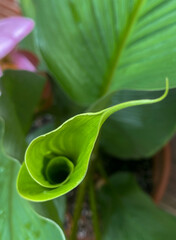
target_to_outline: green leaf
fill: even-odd
[[[45,82],[44,78],[33,73],[24,71],[9,71],[11,70],[5,72],[2,78],[0,78],[0,89],[1,93],[0,100],[0,115],[5,121],[5,127],[4,146],[7,153],[15,158],[20,159],[24,156],[24,152],[26,148],[25,141],[25,135],[29,130],[32,120],[35,109],[41,97],[41,93],[43,89]]]
[[[110,117],[109,121],[104,124],[101,134],[101,143],[103,150],[114,156],[122,158],[139,158],[150,157],[154,154],[164,145],[165,145],[175,132],[176,128],[176,110],[175,106],[176,98],[176,88],[169,91],[167,98],[157,104],[149,106],[137,106],[133,108],[123,110],[117,113]],[[155,98],[159,96],[162,92],[130,91],[122,91],[115,94],[111,99],[110,105],[136,99],[149,98]]]
[[[98,202],[102,236],[102,240],[110,240],[114,239],[123,240],[155,240],[176,239],[176,218],[172,216],[158,208],[156,206],[152,201],[138,186],[135,179],[131,174],[127,173],[119,173],[112,176],[107,184],[98,192],[97,197]]]
[[[31,52],[32,52],[37,55],[38,58],[39,56],[39,52],[35,39],[34,34],[35,36],[35,27],[34,30],[24,39],[19,43],[19,47],[23,49],[25,49]],[[28,17],[33,18],[34,18],[35,14],[35,10],[33,6],[33,3],[29,0],[27,0],[21,4],[21,7],[24,15],[28,14]],[[22,0],[19,0],[19,4],[21,1]]]
[[[1,187],[0,210],[0,239],[3,240],[46,240],[50,239],[57,240],[64,240],[65,238],[60,228],[54,222],[45,219],[36,214],[32,209],[28,202],[24,200],[18,195],[15,184],[18,171],[19,171],[20,165],[16,160],[6,155],[3,148],[2,143],[2,139],[4,131],[4,122],[0,118],[0,183]]]
[[[58,223],[58,225],[62,227],[64,223],[65,219],[66,205],[66,198],[65,196],[61,196],[61,197],[51,200],[51,201],[36,203],[35,202],[31,203],[32,205],[32,206],[38,214],[47,218],[51,219],[57,223]],[[28,144],[35,138],[41,135],[53,130],[55,128],[55,124],[52,120],[52,122],[47,123],[42,126],[41,126],[35,130],[31,131],[27,137],[27,142]]]
[[[32,16],[36,22],[36,41],[41,51],[43,58],[51,72],[67,93],[75,100],[83,105],[92,103],[106,93],[121,89],[158,90],[165,88],[162,79],[168,76],[171,81],[170,83],[171,87],[176,87],[176,83],[175,79],[176,75],[175,67],[176,63],[176,1],[150,0],[95,0],[50,0],[50,5],[47,0],[30,1],[30,5],[28,4],[29,0],[21,0],[26,15],[30,17],[32,8]]]
[[[48,218],[51,219],[56,223],[63,229],[64,223],[65,223],[66,205],[66,196],[61,196],[59,198],[44,202],[39,202],[41,203],[35,202],[31,202],[32,206],[34,209],[39,215],[44,217],[48,219]]]
[[[55,124],[52,120],[51,122],[49,122],[41,126],[39,127],[41,128],[37,128],[32,131],[30,131],[26,138],[26,140],[28,144],[35,138],[39,136],[55,129]]]
[[[25,140],[25,136],[29,130],[35,110],[40,98],[45,83],[45,79],[33,73],[22,71],[6,71],[2,79],[0,79],[1,92],[0,101],[0,115],[6,120],[5,125],[6,125],[5,138],[5,149],[10,155],[17,156],[22,160],[26,147]],[[62,235],[54,224],[45,220],[34,213],[30,205],[19,197],[15,185],[17,173],[20,167],[19,166],[14,159],[7,157],[6,155],[2,156],[0,155],[3,162],[8,158],[8,163],[5,164],[0,162],[0,181],[2,184],[3,188],[1,188],[1,200],[0,204],[3,214],[6,208],[12,204],[13,204],[14,210],[9,209],[9,218],[7,219],[6,214],[1,217],[8,220],[3,222],[2,229],[0,227],[0,239],[39,239],[52,239],[56,237],[55,239]],[[46,217],[51,217],[57,224],[59,221],[56,211],[57,209],[61,212],[59,207],[57,206],[53,209],[51,209],[52,201],[43,209],[40,203],[35,208],[38,212]],[[15,229],[19,230],[16,224],[22,227],[23,219],[28,223],[24,226],[24,230],[14,234]],[[45,231],[50,231],[54,233],[46,234],[46,238],[36,229],[40,229],[44,227]],[[8,238],[6,231],[8,230],[8,225],[13,228]],[[18,217],[18,223],[15,222],[15,217]],[[6,173],[6,178],[4,178],[4,173]],[[14,218],[10,214],[15,214]],[[32,225],[34,221],[35,227],[32,226]],[[54,211],[48,212],[49,209]],[[65,205],[63,202],[61,206]],[[17,236],[21,234],[21,237]],[[14,209],[18,212],[15,212]]]
[[[131,101],[119,104],[95,113],[87,113],[78,115],[70,119],[64,123],[57,129],[39,137],[32,141],[27,150],[25,156],[25,160],[19,173],[17,183],[18,191],[24,198],[35,201],[43,201],[55,198],[68,192],[77,186],[83,179],[87,170],[90,157],[101,127],[104,122],[111,114],[124,108],[138,105],[155,103],[163,99],[166,95],[168,91],[168,81],[166,81],[166,90],[163,96],[156,99],[147,99],[136,101]]]

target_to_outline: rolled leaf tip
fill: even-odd
[[[100,130],[102,125],[106,119],[114,113],[122,109],[136,106],[156,103],[161,101],[167,96],[169,89],[169,81],[166,77],[166,87],[164,93],[159,98],[153,99],[147,99],[135,100],[121,103],[98,112],[81,114],[77,115],[63,123],[60,127],[44,135],[40,136],[32,141],[27,150],[25,156],[25,161],[19,173],[17,181],[17,188],[20,195],[29,200],[36,201],[46,201],[60,196],[70,191],[78,185],[84,178],[88,168],[90,157]]]
[[[62,184],[68,180],[70,176],[74,169],[74,166],[72,162],[67,158],[63,156],[59,156],[59,157],[52,158],[46,167],[45,172],[47,181],[48,180],[52,185],[53,183],[53,188],[54,186],[56,187],[61,184]]]

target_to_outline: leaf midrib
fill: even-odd
[[[102,89],[100,93],[100,97],[104,96],[108,91],[112,82],[114,76],[115,70],[116,70],[120,60],[120,58],[125,47],[131,32],[139,15],[140,10],[145,0],[138,0],[131,15],[128,20],[123,32],[120,40],[117,42],[116,47],[113,54],[112,55],[109,66],[106,73],[105,74],[105,78],[103,82],[104,82]]]

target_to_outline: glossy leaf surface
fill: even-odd
[[[122,109],[138,105],[155,103],[161,100],[166,96],[168,89],[168,83],[166,80],[166,91],[162,97],[155,99],[147,99],[122,103],[95,113],[87,113],[78,115],[70,119],[64,123],[57,129],[39,137],[32,141],[27,150],[25,156],[25,160],[19,173],[17,184],[19,193],[24,197],[30,200],[37,201],[43,201],[55,198],[68,192],[77,186],[83,179],[87,170],[90,157],[101,127],[105,120],[113,113]]]
[[[169,214],[156,207],[152,201],[139,187],[136,182],[135,177],[128,173],[120,173],[112,176],[107,184],[99,191],[97,200],[98,200],[99,211],[101,227],[102,239],[105,240],[117,239],[120,240],[155,240],[176,239],[176,218]]]
[[[176,88],[169,91],[167,98],[157,104],[149,106],[137,106],[133,108],[123,110],[111,116],[109,120],[104,125],[101,134],[101,142],[103,150],[114,156],[122,158],[140,158],[149,157],[156,153],[173,135],[176,129],[176,108],[174,103],[176,102]],[[110,105],[115,105],[113,104],[136,99],[149,98],[155,98],[160,96],[161,92],[153,91],[154,92],[138,91],[122,91],[115,94],[110,100]]]
[[[175,79],[176,75],[175,69],[176,61],[176,20],[175,16],[176,12],[176,0],[167,1],[159,0],[155,1],[151,0],[90,0],[50,0],[50,4],[45,0],[21,0],[24,11],[26,15],[34,18],[36,22],[36,41],[41,51],[41,53],[50,71],[68,94],[79,103],[84,105],[92,103],[106,93],[121,89],[158,90],[164,88],[162,78],[169,77],[171,87],[175,87],[176,83]]]
[[[15,184],[18,171],[19,171],[20,165],[16,160],[6,155],[3,148],[2,143],[2,139],[4,131],[4,122],[0,118],[0,183],[1,187],[0,210],[0,239],[3,240],[25,240],[29,239],[36,240],[46,240],[50,239],[57,240],[64,240],[65,238],[62,232],[58,226],[53,222],[49,220],[43,218],[36,214],[32,209],[28,202],[22,199],[17,192]]]
[[[26,148],[25,141],[25,135],[29,130],[30,126],[36,106],[39,102],[41,95],[45,82],[44,78],[33,73],[24,71],[6,71],[3,76],[0,80],[0,89],[1,93],[0,100],[0,115],[5,121],[5,130],[6,128],[4,139],[4,146],[7,153],[12,156],[16,158],[21,160],[24,154]]]

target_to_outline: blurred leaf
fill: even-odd
[[[149,157],[156,153],[162,146],[168,142],[175,132],[176,128],[176,108],[174,103],[176,103],[176,89],[174,89],[169,91],[167,98],[160,102],[149,106],[137,106],[133,108],[123,110],[111,116],[109,120],[104,124],[101,134],[101,142],[103,149],[110,154],[122,158],[140,158]],[[137,99],[148,98],[155,98],[161,95],[161,92],[156,91],[152,92],[142,91],[122,91],[118,92],[111,97],[110,105],[112,105],[126,101]]]
[[[34,35],[35,33],[35,27],[34,29],[26,38],[21,41],[23,42],[20,42],[20,47],[21,47],[28,50],[33,52],[34,53],[38,55],[39,52],[38,49],[35,39]],[[32,1],[28,0],[27,0],[21,4],[21,7],[24,15],[28,15],[29,18],[34,18],[35,16],[35,11]],[[22,0],[19,0],[19,4],[21,1]]]
[[[41,97],[41,93],[43,89],[45,83],[45,79],[33,73],[21,71],[6,71],[2,79],[0,79],[1,89],[0,114],[6,121],[5,123],[7,128],[5,132],[5,136],[6,142],[5,146],[9,153],[9,154],[22,157],[26,148],[25,141],[25,137],[28,131],[31,124],[34,112],[39,101]],[[4,203],[0,204],[3,208],[6,208],[7,197],[9,197],[9,201],[13,201],[21,215],[19,220],[22,222],[23,217],[27,221],[31,218],[35,218],[35,224],[36,228],[40,229],[44,227],[46,230],[53,231],[53,235],[47,234],[45,238],[59,237],[57,227],[42,218],[38,217],[32,210],[28,203],[24,201],[20,198],[16,192],[16,187],[15,185],[17,173],[19,170],[19,165],[14,160],[9,159],[9,163],[5,165],[5,169],[1,164],[3,171],[8,175],[7,181],[2,180],[4,188],[1,193],[3,197],[3,202]],[[30,226],[31,224],[27,224],[24,229],[24,233],[28,231],[30,233],[26,233],[26,239],[37,239],[37,235],[39,237],[40,232],[34,229],[34,227]],[[47,217],[48,205],[44,210],[40,210],[40,214],[42,214]],[[14,199],[10,200],[13,196],[11,194],[7,195],[6,191],[10,191],[14,192]],[[22,216],[23,207],[20,211],[20,204],[25,207],[25,211]],[[6,181],[11,187],[10,189],[5,185]],[[17,228],[13,221],[12,226],[14,229]],[[42,208],[40,204],[35,208]],[[23,239],[25,239],[23,234],[20,238]],[[4,162],[7,156],[2,158]],[[15,239],[21,239],[14,235]],[[53,217],[52,213],[50,211],[50,216]],[[41,239],[43,239],[44,235],[41,235]],[[28,225],[30,229],[27,230]],[[55,213],[56,217],[57,215],[56,211]],[[57,207],[56,210],[60,208]],[[48,222],[48,225],[45,224]],[[18,200],[18,204],[16,203]],[[11,180],[13,183],[12,185]]]
[[[64,236],[60,228],[53,222],[45,219],[36,214],[32,209],[27,201],[23,200],[17,193],[15,184],[16,182],[17,173],[20,167],[19,163],[14,159],[6,155],[3,149],[2,144],[2,139],[4,131],[4,122],[0,118],[0,183],[1,187],[0,210],[0,239],[3,240],[39,240],[46,240],[50,239],[55,240],[65,240]],[[9,141],[13,141],[10,138]]]
[[[99,191],[98,195],[98,202],[100,217],[101,228],[102,236],[102,240],[110,240],[114,239],[123,240],[155,240],[176,239],[176,218],[156,207],[149,197],[139,188],[136,182],[134,177],[130,174],[126,173],[120,173],[111,177],[108,183]]]
[[[55,123],[52,121],[47,123],[43,125],[42,125],[39,127],[35,129],[32,129],[32,130],[28,135],[26,139],[26,140],[28,144],[35,138],[50,131],[54,130],[55,126]]]
[[[54,102],[53,107],[51,112],[56,120],[57,123],[62,123],[65,121],[69,118],[73,117],[75,115],[80,113],[85,112],[85,107],[79,106],[81,105],[76,103],[71,99],[70,99],[68,95],[64,92],[62,88],[60,88],[56,82],[52,81],[52,86],[54,98]]]
[[[51,219],[57,223],[58,223],[59,226],[63,226],[64,222],[65,222],[66,204],[66,196],[62,196],[60,197],[49,201],[37,203],[35,202],[31,203],[37,213],[44,217]]]
[[[62,195],[70,191],[78,185],[83,179],[86,173],[88,167],[90,156],[102,125],[107,118],[115,112],[125,108],[138,105],[155,103],[162,100],[167,95],[168,89],[168,82],[166,82],[166,91],[162,97],[155,99],[147,99],[136,101],[131,101],[122,103],[103,110],[99,112],[80,114],[68,120],[58,128],[33,140],[30,144],[25,155],[25,161],[22,166],[17,181],[18,191],[24,198],[35,201],[44,201],[52,199]]]
[[[167,1],[159,0],[155,1],[151,0],[146,1],[142,0],[81,0],[51,0],[48,5],[48,1],[38,0],[37,1],[21,0],[24,11],[27,16],[33,17],[36,22],[36,41],[41,51],[42,56],[51,72],[67,93],[75,100],[83,105],[92,103],[106,93],[121,89],[157,90],[165,88],[162,80],[167,76],[171,79],[171,87],[176,87],[176,73],[175,69],[176,63],[176,1],[174,0]]]
[[[41,93],[43,89],[45,82],[44,78],[34,73],[23,71],[9,71],[11,70],[5,72],[2,78],[0,78],[0,88],[1,92],[0,101],[0,115],[5,121],[5,129],[4,146],[7,153],[15,158],[20,159],[24,156],[24,152],[26,147],[25,142],[25,136],[29,130],[32,120],[35,109],[41,97]]]

